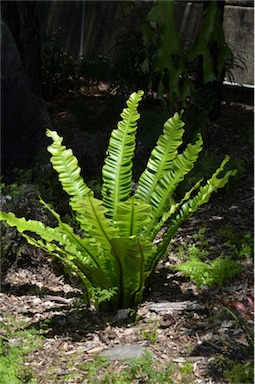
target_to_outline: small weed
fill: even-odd
[[[131,363],[125,370],[127,374],[126,376],[130,378],[130,384],[134,380],[139,380],[139,382],[160,383],[173,383],[170,376],[173,372],[173,365],[169,364],[163,368],[165,369],[159,371],[159,370],[154,369],[153,363],[153,359],[150,353],[144,353],[143,357],[139,359],[131,361]]]
[[[192,236],[192,243],[188,244],[189,245],[180,246],[177,248],[178,256],[179,260],[184,261],[188,260],[187,259],[187,258],[192,257],[199,258],[199,260],[206,260],[208,257],[208,252],[206,248],[208,248],[208,241],[205,236],[205,234],[207,230],[206,226],[201,226],[203,227],[200,227],[197,233]]]
[[[178,378],[178,382],[182,384],[191,384],[193,383],[192,379],[193,369],[193,365],[191,362],[185,361],[185,362],[178,364],[178,372],[177,376]]]
[[[221,355],[220,355],[210,364],[210,368],[214,371],[217,376],[226,378],[229,384],[235,384],[239,383],[246,384],[250,384],[254,382],[254,362],[241,363],[237,363]]]
[[[117,370],[113,371],[109,358],[95,357],[94,360],[83,365],[78,365],[77,368],[81,371],[85,379],[84,383],[93,383],[97,384],[101,383],[110,384],[125,384],[137,382],[141,383],[146,382],[153,384],[161,383],[165,383],[169,384],[173,383],[171,376],[174,370],[174,364],[168,364],[164,366],[160,366],[160,370],[158,363],[156,368],[154,360],[150,353],[146,352],[140,359],[132,359],[125,362],[126,365],[119,371]]]
[[[133,361],[130,366],[127,367],[127,371],[129,374],[131,380],[137,379],[141,380],[138,382],[148,382],[153,384],[162,383],[173,383],[170,376],[173,372],[173,368],[172,364],[168,364],[162,371],[155,370],[153,366],[153,359],[150,353],[148,352],[143,354],[145,355],[140,359]]]
[[[133,309],[135,308],[132,308],[128,309],[128,315],[132,325],[134,325],[138,324],[141,319],[141,315],[138,313],[137,308]]]
[[[4,322],[5,321],[0,320],[0,341],[8,341],[8,338],[12,337],[12,332],[8,325]]]
[[[1,384],[10,384],[27,383],[34,384],[38,382],[33,379],[33,372],[29,367],[25,365],[25,362],[29,360],[28,355],[36,349],[40,345],[38,337],[35,332],[20,329],[21,324],[17,324],[13,318],[9,316],[5,316],[4,321],[1,321],[0,326],[1,331],[0,338],[0,370]],[[11,328],[15,326],[16,330],[12,332]]]
[[[226,224],[220,228],[220,234],[226,238],[229,241],[234,244],[236,243],[237,239],[236,232],[233,226],[229,224]],[[238,240],[239,242],[239,239]]]
[[[198,233],[193,235],[193,238],[194,240],[199,242],[202,246],[202,247],[207,248],[208,246],[208,241],[205,237],[205,234],[207,230],[206,226],[203,226],[199,228]]]
[[[193,373],[193,364],[189,362],[187,362],[183,363],[180,367],[181,374],[182,373],[186,375],[189,375]]]
[[[238,259],[246,259],[253,258],[254,246],[254,240],[251,234],[247,233],[243,235],[238,234],[233,226],[229,225],[224,226],[220,228],[220,233],[226,240],[224,244],[224,245],[230,249],[232,256]]]
[[[85,364],[75,366],[81,371],[83,372],[81,373],[86,375],[83,377],[87,380],[84,382],[91,383],[89,382],[98,383],[103,382],[98,380],[99,376],[101,376],[101,370],[103,369],[107,369],[110,365],[110,361],[108,357],[104,357],[96,356],[93,361],[85,363]],[[105,383],[107,381],[103,381]]]
[[[254,245],[254,240],[252,239],[250,234],[248,234],[244,236],[245,241],[246,239],[249,242],[241,244],[241,247],[239,253],[240,257],[249,258],[253,257]]]
[[[152,343],[156,343],[157,341],[158,335],[157,331],[159,324],[158,326],[158,322],[152,322],[154,321],[150,322],[147,328],[145,329],[141,329],[141,335],[143,339],[148,341]]]
[[[205,250],[197,246],[196,244],[192,243],[193,244],[189,244],[180,246],[179,245],[177,249],[178,259],[183,262],[188,260],[191,257],[200,258],[198,259],[203,260],[208,257],[208,252]]]
[[[226,242],[225,245],[229,247],[231,250],[231,254],[238,259],[253,259],[254,249],[254,241],[250,234],[246,234],[240,240],[239,244],[235,245],[230,242]]]
[[[235,363],[229,368],[224,371],[224,376],[228,381],[229,384],[237,384],[235,383],[249,384],[254,382],[254,364],[251,362],[244,364],[239,363]]]
[[[92,303],[96,306],[94,307],[98,308],[100,304],[106,301],[109,301],[113,295],[114,296],[117,292],[117,289],[115,288],[110,288],[109,290],[105,289],[102,289],[98,287],[97,288],[93,288],[91,289]]]
[[[201,248],[194,244],[191,244],[187,246],[178,248],[180,260],[186,260],[174,266],[174,269],[182,272],[188,277],[193,280],[199,289],[200,289],[202,285],[207,285],[211,286],[215,284],[221,287],[226,280],[230,280],[240,273],[244,269],[240,262],[236,261],[230,257],[226,257],[223,252],[211,262],[208,261],[208,253],[205,249]],[[202,237],[202,241],[205,243],[205,241]],[[202,236],[203,236],[204,229],[202,232]],[[201,236],[201,234],[197,236]]]
[[[194,244],[192,244],[187,247],[188,258],[196,258],[200,260],[206,260],[208,257],[208,252],[202,248],[199,247]]]
[[[201,227],[196,235],[195,234],[192,238],[193,243],[183,246],[178,247],[178,256],[181,263],[174,266],[174,269],[183,272],[188,277],[195,282],[198,288],[205,284],[211,286],[217,284],[220,288],[226,280],[230,280],[239,274],[244,268],[242,263],[242,259],[248,259],[253,256],[254,242],[250,234],[238,235],[232,226],[226,225],[220,229],[220,234],[225,237],[227,241],[224,244],[228,249],[222,253],[212,261],[208,261],[208,242],[205,236],[206,231],[206,227]]]

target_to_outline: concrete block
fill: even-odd
[[[224,12],[224,20],[223,25],[225,33],[225,37],[227,44],[229,44],[235,56],[240,58],[245,61],[246,68],[243,70],[240,68],[234,68],[232,72],[234,77],[235,82],[243,84],[254,84],[254,7],[226,5]]]

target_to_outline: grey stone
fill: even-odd
[[[192,310],[201,308],[201,305],[199,304],[195,301],[184,301],[182,302],[170,302],[152,303],[150,306],[150,310],[155,312],[158,313],[164,313],[171,314],[176,311]]]
[[[118,311],[116,316],[116,320],[120,320],[127,319],[129,315],[129,310],[127,309],[121,309],[119,310]]]
[[[145,352],[150,352],[153,357],[157,357],[154,354],[145,347],[140,345],[136,345],[128,344],[111,348],[100,353],[100,356],[107,356],[109,357],[111,361],[117,360],[138,359],[142,357]]]

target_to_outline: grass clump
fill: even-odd
[[[113,370],[109,358],[99,357],[95,358],[94,361],[86,363],[87,364],[77,366],[84,376],[83,377],[84,383],[91,383],[98,384],[102,383],[107,384],[117,384],[146,383],[150,383],[152,384],[163,383],[171,384],[175,382],[171,378],[174,371],[174,365],[170,363],[159,368],[157,363],[157,369],[153,358],[149,352],[145,352],[141,358],[137,359],[131,359],[123,362],[124,366],[121,370],[117,369]]]
[[[37,384],[38,382],[34,379],[34,375],[31,369],[25,364],[29,359],[28,355],[38,347],[38,335],[30,330],[20,330],[12,331],[5,320],[0,321],[0,380],[1,384],[15,384],[22,383]]]
[[[232,366],[225,370],[224,374],[224,378],[227,379],[229,384],[237,384],[235,383],[249,384],[254,382],[254,364],[251,362],[245,364],[241,363],[236,363],[232,365]]]
[[[224,356],[220,355],[211,363],[210,362],[210,367],[214,373],[218,378],[224,378],[228,384],[249,384],[254,383],[254,364],[252,361],[242,362],[239,363],[230,359]]]
[[[253,259],[254,249],[254,240],[253,236],[249,233],[246,233],[242,235],[236,233],[236,231],[234,227],[228,224],[229,225],[222,226],[220,229],[220,234],[225,238],[225,242],[224,244],[230,251],[233,256],[238,259]]]

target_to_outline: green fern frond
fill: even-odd
[[[81,270],[83,272],[88,280],[89,281],[92,274],[95,274],[98,281],[100,280],[100,269],[89,259],[85,257],[84,252],[79,251],[71,244],[66,241],[64,247],[61,243],[53,242],[47,242],[44,238],[38,239],[33,238],[35,237],[30,236],[23,232],[23,236],[27,239],[28,243],[37,247],[52,255],[62,261],[65,266],[75,266],[76,268],[73,268],[73,273],[79,265],[83,266]]]
[[[82,198],[88,194],[93,194],[93,192],[87,187],[80,175],[81,168],[78,166],[78,162],[71,149],[66,149],[66,147],[62,145],[63,138],[58,135],[56,131],[50,131],[49,129],[45,132],[48,137],[52,138],[53,142],[47,149],[52,155],[50,160],[54,169],[58,172],[59,178],[60,181],[64,190],[71,196],[79,198]]]
[[[119,231],[119,235],[124,237],[139,236],[142,232],[143,228],[149,223],[150,219],[151,206],[139,200],[138,200],[133,196],[123,203],[120,203],[117,208],[116,219],[116,224]]]
[[[146,280],[148,276],[145,266],[147,259],[151,257],[153,252],[153,247],[151,243],[145,240],[136,237],[126,238],[122,237],[112,239],[113,248],[118,254],[120,259],[121,273],[121,279],[120,292],[122,304],[125,309],[133,305],[137,305],[139,301],[137,301],[139,297],[141,298]]]
[[[183,127],[184,123],[181,119],[181,115],[175,112],[174,116],[167,120],[164,126],[163,134],[159,138],[155,147],[152,152],[147,164],[147,166],[144,172],[140,177],[135,195],[137,199],[141,199],[143,201],[147,203],[151,203],[151,197],[163,175],[172,168],[172,163],[176,156],[178,151],[178,147],[182,144],[182,138],[184,131]]]
[[[179,184],[184,178],[187,173],[194,167],[194,164],[198,157],[199,153],[202,149],[202,138],[200,134],[197,142],[193,145],[189,144],[184,152],[180,154],[174,159],[172,163],[171,170],[161,176],[157,186],[151,197],[152,212],[150,224],[147,229],[147,231],[149,234],[162,216],[169,208],[170,202],[169,200]]]
[[[111,238],[116,236],[117,232],[117,229],[110,226],[110,221],[105,216],[107,210],[104,206],[102,201],[91,196],[87,196],[86,198],[77,202],[77,205],[83,213],[86,218],[89,222],[91,227],[89,231],[90,237],[96,240],[106,252],[109,252],[111,247],[110,242]]]
[[[199,256],[189,256],[188,261],[176,265],[173,269],[180,271],[185,275],[195,282],[199,289],[204,284],[211,286],[215,284],[222,288],[224,282],[232,279],[236,276],[241,272],[243,268],[240,263],[237,262],[228,257],[225,257],[224,253],[223,253],[211,262],[207,263],[200,260]]]
[[[220,166],[212,176],[207,182],[205,186],[200,186],[198,193],[192,198],[186,201],[180,208],[176,213],[175,217],[172,219],[170,224],[166,230],[163,237],[163,241],[158,245],[157,255],[153,261],[152,269],[153,271],[156,265],[157,265],[158,261],[162,259],[166,253],[172,239],[176,233],[178,229],[193,213],[197,211],[200,206],[208,202],[213,192],[217,192],[218,189],[224,187],[228,181],[230,176],[236,175],[237,170],[233,170],[226,172],[222,179],[217,176],[224,171],[224,167],[229,160],[229,156],[226,156],[222,162]]]
[[[84,256],[81,252],[77,251],[75,253],[70,253],[70,249],[67,247],[63,247],[57,244],[53,243],[45,242],[42,240],[37,240],[30,236],[23,234],[29,244],[38,247],[43,250],[48,254],[50,254],[53,258],[57,258],[64,265],[68,271],[77,275],[82,283],[85,292],[86,300],[88,304],[91,302],[91,290],[96,286],[108,288],[108,287],[112,287],[112,283],[110,279],[107,279],[103,271],[99,268],[92,264],[86,262]]]
[[[131,191],[132,179],[132,161],[134,154],[138,115],[137,108],[144,92],[140,91],[131,95],[121,116],[122,120],[112,133],[103,171],[102,201],[95,198],[93,192],[83,181],[77,159],[71,150],[62,145],[62,138],[54,131],[47,130],[47,135],[54,142],[48,147],[53,167],[58,173],[63,189],[70,195],[70,204],[79,223],[82,235],[80,237],[69,224],[63,222],[58,214],[40,198],[40,202],[53,214],[57,221],[57,227],[51,228],[38,221],[15,217],[13,213],[0,212],[0,220],[4,220],[11,226],[15,226],[30,244],[39,247],[60,260],[73,272],[77,274],[83,283],[89,303],[98,295],[98,301],[111,299],[105,308],[111,310],[130,307],[141,302],[145,284],[155,269],[158,262],[164,258],[173,237],[181,224],[191,216],[200,206],[208,201],[212,193],[223,187],[236,171],[227,171],[220,179],[219,174],[224,171],[224,167],[229,158],[225,158],[221,165],[205,185],[201,186],[202,180],[196,183],[178,203],[174,201],[173,194],[179,184],[192,168],[202,147],[202,139],[200,135],[194,145],[189,144],[183,153],[178,154],[178,149],[182,142],[184,124],[177,113],[165,123],[164,130],[151,154],[146,170],[139,179],[137,191],[132,195]],[[193,272],[185,266],[187,272],[201,278],[201,267],[206,271],[206,278],[211,279],[210,271],[214,269],[215,277],[220,270],[226,269],[221,259],[214,264],[205,266],[201,261],[193,259]],[[160,229],[164,232],[162,241],[154,245],[154,239]]]
[[[138,93],[133,93],[127,101],[127,108],[123,110],[121,115],[122,119],[118,124],[118,129],[113,130],[111,136],[105,161],[102,171],[103,178],[102,195],[104,204],[108,211],[107,215],[111,218],[115,216],[118,204],[125,201],[130,197],[132,185],[132,160],[134,155],[135,145],[135,138],[137,127],[137,120],[139,119],[140,115],[137,110],[138,105],[143,95],[143,91],[139,91]]]
[[[16,227],[19,232],[25,237],[29,244],[34,245],[42,249],[56,257],[60,258],[60,254],[64,255],[61,260],[67,265],[74,264],[88,276],[92,276],[92,283],[94,280],[94,285],[99,279],[104,287],[110,287],[114,284],[118,285],[118,275],[112,272],[117,270],[117,266],[112,258],[107,254],[103,254],[99,247],[95,245],[92,246],[88,238],[82,239],[72,231],[74,230],[66,224],[59,221],[60,226],[55,228],[48,227],[39,221],[33,220],[27,220],[24,218],[18,218],[11,212],[6,212],[0,211],[0,220],[4,220],[11,226]],[[27,234],[31,232],[34,233],[40,237],[39,241]]]
[[[188,191],[185,194],[183,198],[180,202],[176,203],[173,201],[170,202],[170,208],[168,211],[164,212],[160,220],[156,226],[152,229],[151,235],[150,239],[154,239],[156,235],[159,231],[170,218],[172,216],[177,212],[184,203],[186,201],[189,199],[194,191],[199,188],[203,179],[201,179]]]
[[[229,257],[225,257],[223,252],[222,254],[210,263],[213,273],[213,278],[217,284],[218,284],[221,288],[224,282],[224,281],[233,279],[236,276],[243,270],[243,266],[238,262],[234,260]]]
[[[96,216],[93,220],[91,212],[89,215],[88,209],[83,208],[87,205],[82,201],[83,209],[87,216],[90,220],[91,225],[90,232],[89,232],[91,236],[83,239],[79,236],[74,233],[73,228],[66,223],[62,222],[60,216],[52,209],[41,198],[40,201],[52,214],[57,220],[59,226],[53,229],[66,235],[71,244],[74,244],[77,250],[81,252],[87,252],[97,267],[109,272],[109,274],[117,267],[113,259],[109,255],[111,247],[109,243],[109,239],[115,232],[111,229],[110,229],[107,221],[104,216],[104,208],[98,209],[99,205],[94,202],[94,204],[91,209],[97,211]],[[97,199],[89,198],[90,200],[92,199],[97,201]],[[104,232],[101,230],[104,226]],[[99,225],[99,227],[96,231],[96,229]],[[97,237],[97,232],[99,234]]]
[[[48,129],[45,134],[53,140],[53,142],[47,149],[52,155],[50,160],[54,169],[58,172],[59,181],[61,182],[63,190],[67,192],[70,197],[70,205],[77,214],[77,219],[80,223],[82,228],[86,234],[91,226],[89,222],[80,210],[80,206],[76,202],[81,200],[87,196],[93,196],[93,191],[85,184],[83,179],[80,175],[81,170],[79,166],[78,167],[78,162],[71,149],[66,149],[66,147],[62,145],[63,138],[58,135],[56,131],[51,131]]]
[[[62,245],[68,247],[73,245],[69,242],[67,234],[56,230],[56,228],[52,228],[46,225],[39,221],[35,220],[27,220],[24,218],[18,218],[11,212],[6,212],[0,211],[0,220],[4,220],[12,227],[16,227],[19,232],[23,235],[26,231],[32,232],[39,236],[46,242],[56,242]],[[87,252],[87,256],[89,257],[89,252]],[[84,248],[84,252],[86,252],[85,250]]]
[[[199,289],[204,284],[208,284],[210,281],[211,271],[211,267],[208,263],[202,262],[199,258],[192,256],[194,257],[190,257],[188,261],[183,263],[178,264],[173,268],[183,273],[185,276],[189,277],[191,281],[195,281],[196,284]]]
[[[224,167],[229,160],[229,156],[226,156],[220,166],[212,176],[207,182],[205,186],[201,186],[196,196],[190,199],[182,205],[179,212],[176,217],[172,222],[173,226],[178,226],[184,222],[188,218],[202,205],[208,202],[210,197],[213,192],[217,192],[218,189],[224,187],[228,181],[229,177],[235,175],[237,171],[233,170],[226,172],[222,178],[218,178],[219,174],[224,171]]]

